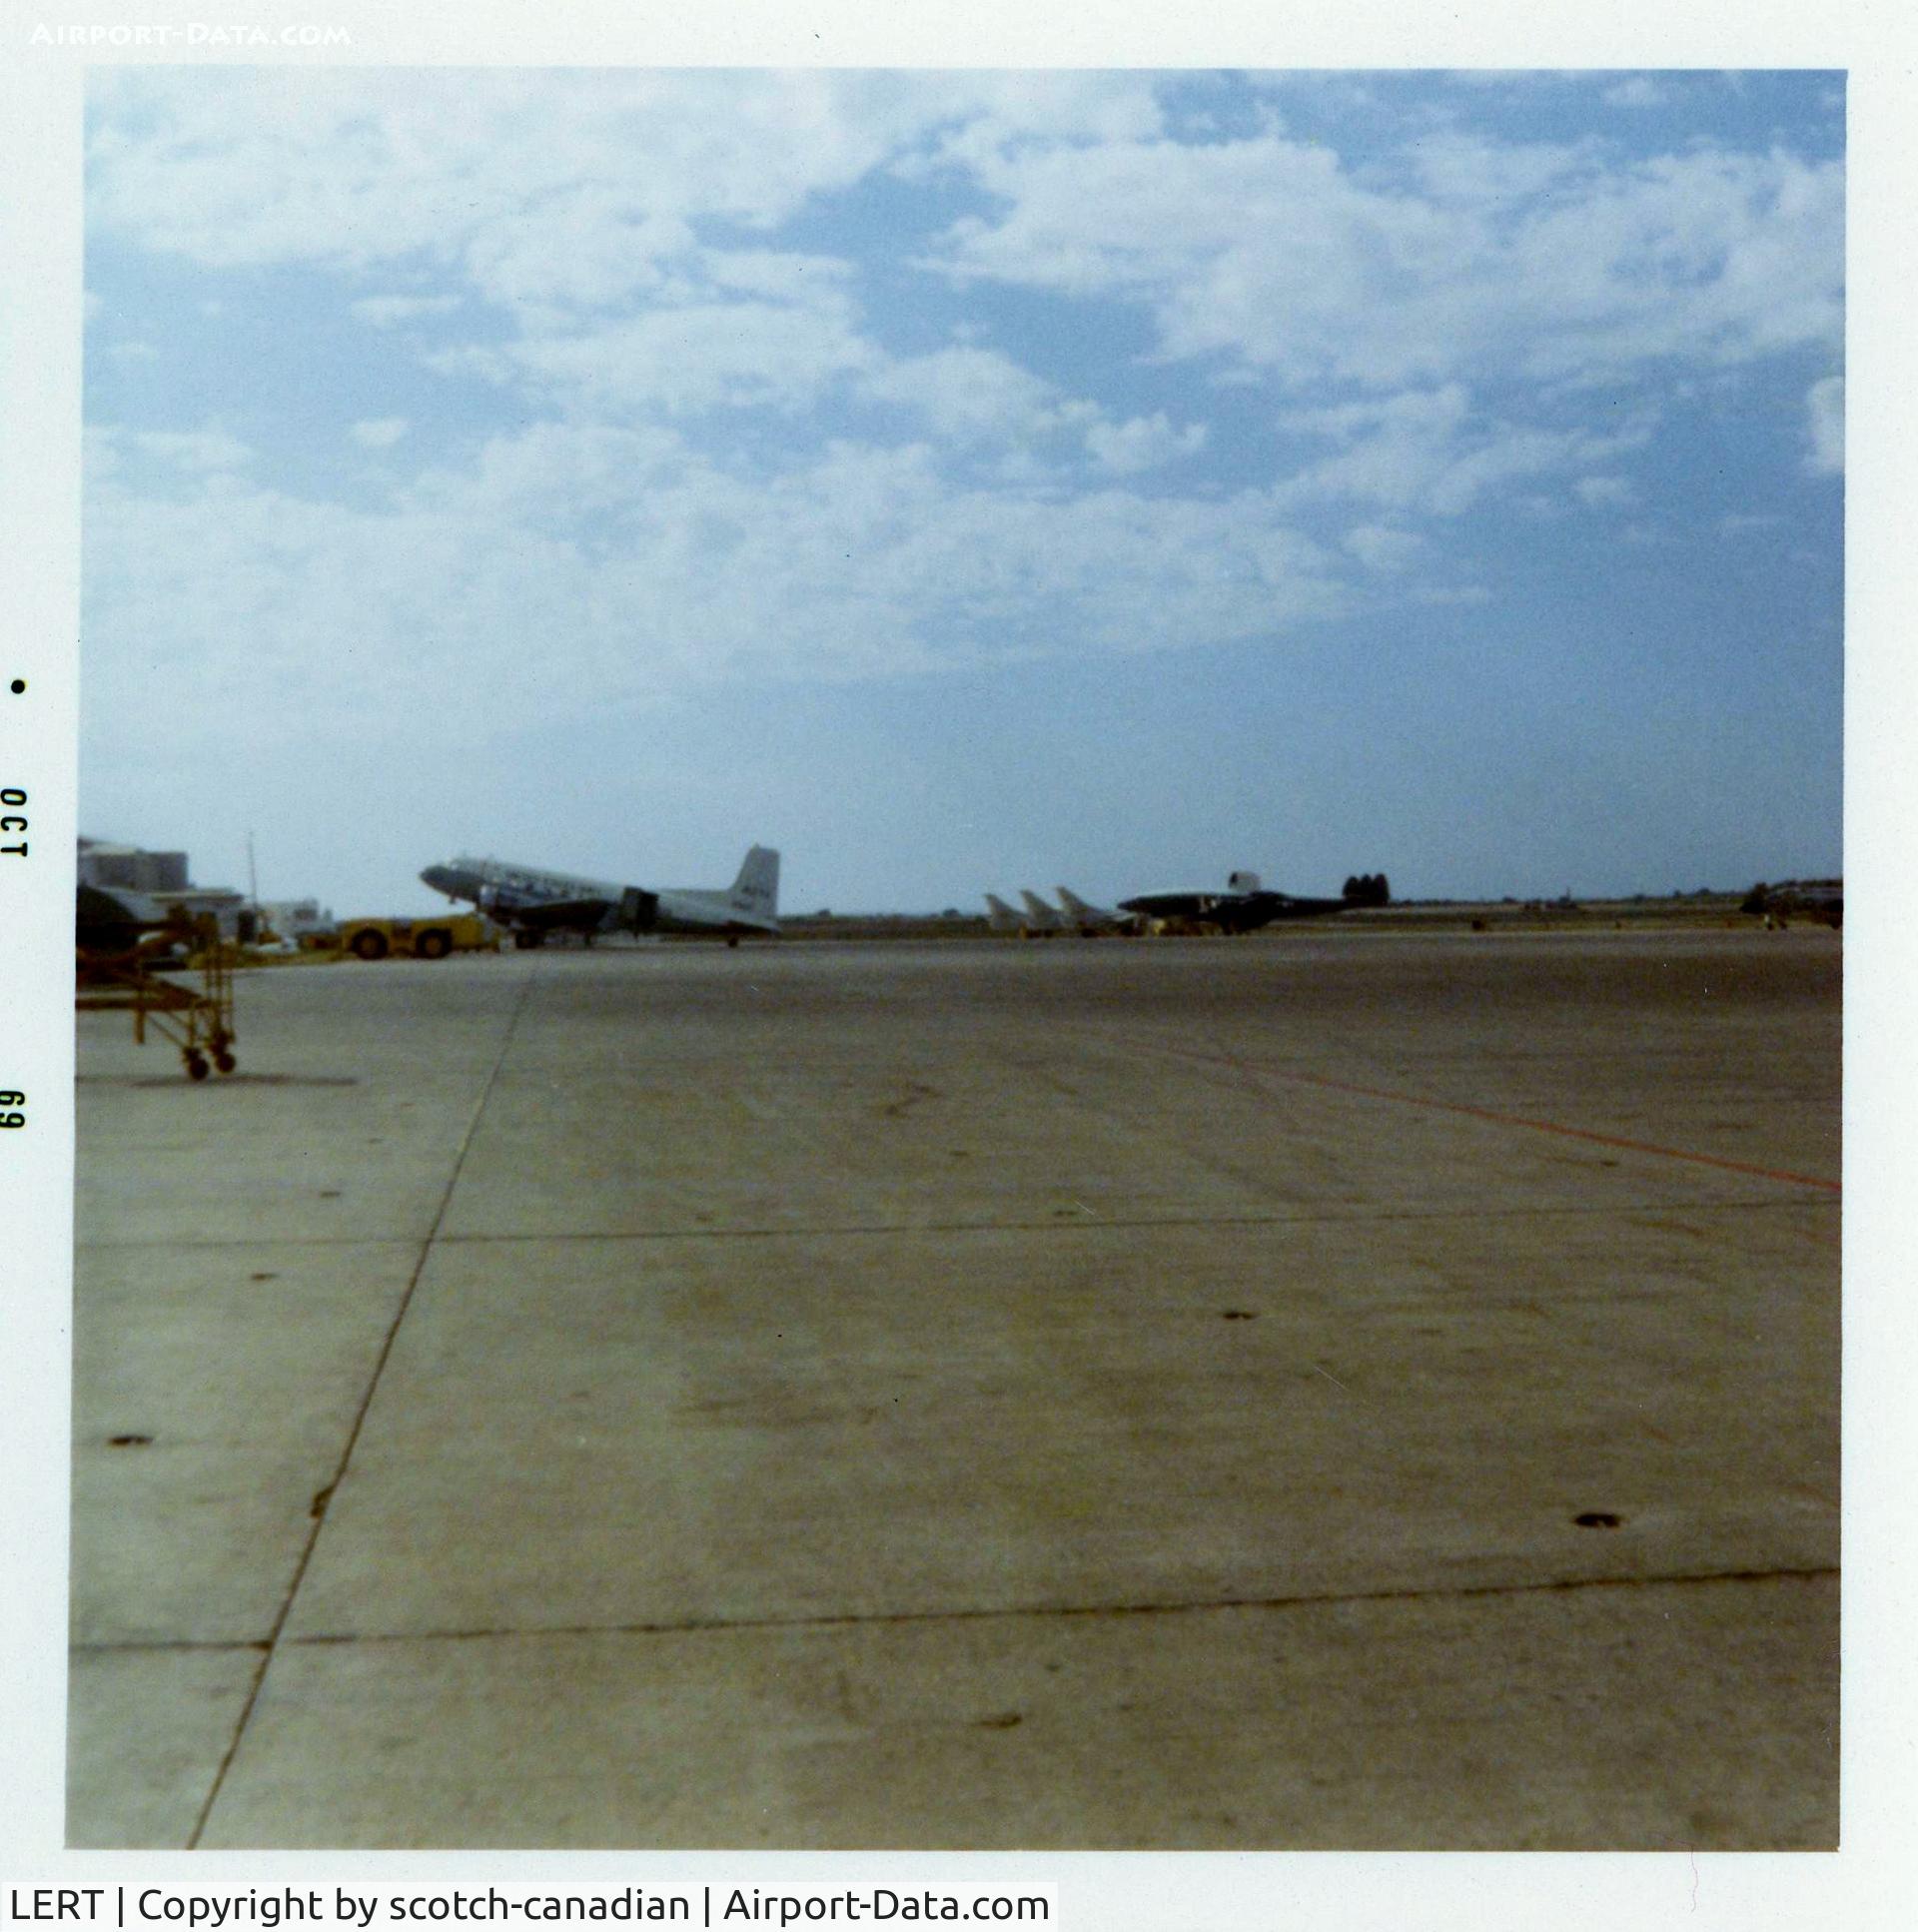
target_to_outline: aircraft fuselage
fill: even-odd
[[[427,867],[420,875],[424,883],[452,899],[466,901],[533,943],[549,932],[705,935],[730,938],[776,935],[777,854],[755,846],[731,888],[648,888],[566,874],[509,861],[461,857]]]

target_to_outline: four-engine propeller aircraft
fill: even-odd
[[[1239,935],[1281,920],[1333,915],[1347,910],[1348,900],[1303,898],[1264,889],[1258,873],[1237,870],[1229,875],[1225,892],[1167,891],[1146,893],[1121,901],[1120,911],[1137,914],[1161,930],[1169,926],[1216,930]]]
[[[452,900],[468,900],[493,921],[512,929],[517,947],[537,947],[553,932],[576,932],[588,942],[596,935],[674,933],[722,937],[732,946],[743,936],[777,936],[778,851],[754,845],[729,888],[645,888],[586,879],[507,862],[462,856],[424,869],[421,880]]]

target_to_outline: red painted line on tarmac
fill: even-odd
[[[1503,1126],[1518,1127],[1642,1154],[1681,1161],[1785,1183],[1841,1192],[1841,1182],[1685,1150],[1681,1150],[1547,1121],[1514,1116],[1471,1105],[1380,1089],[1305,1072],[1261,1066],[1229,1056],[1162,1045],[1159,1050],[1183,1057],[1231,1066],[1243,1072],[1384,1101],[1456,1114]]]

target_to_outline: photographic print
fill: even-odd
[[[1101,1851],[1829,1851],[1838,1841],[1845,76],[1823,71],[260,66],[100,64],[88,76],[68,1842],[76,1848]]]

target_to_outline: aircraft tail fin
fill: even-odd
[[[756,845],[748,851],[728,895],[734,909],[767,920],[776,919],[779,880],[780,856],[777,850]]]
[[[1079,918],[1084,918],[1092,915],[1094,909],[1069,888],[1059,885],[1055,890],[1062,905],[1069,914]]]

